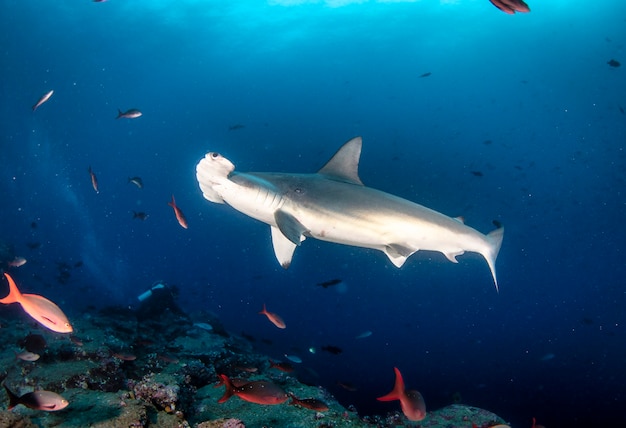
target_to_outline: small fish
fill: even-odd
[[[285,329],[286,328],[286,324],[285,323],[280,316],[274,313],[270,312],[267,311],[266,306],[267,305],[263,304],[263,309],[258,313],[266,316],[270,322],[271,322],[277,327],[281,329]]]
[[[16,406],[20,404],[35,410],[52,411],[62,410],[69,405],[68,401],[58,394],[50,391],[35,391],[27,393],[21,396],[18,396],[9,390],[7,386],[3,382],[3,386],[8,394],[9,400],[8,410],[12,409]]]
[[[90,175],[92,186],[96,193],[99,193],[98,182],[96,174],[93,171],[91,167],[92,166],[89,166],[88,171]]]
[[[37,108],[50,99],[54,92],[53,89],[42,96],[35,105],[32,106],[32,111],[34,112]]]
[[[269,369],[273,368],[284,372],[289,373],[294,371],[294,368],[290,363],[286,362],[276,362],[270,359],[269,360],[270,365]]]
[[[143,182],[141,178],[141,177],[136,176],[134,177],[129,177],[128,179],[128,183],[132,183],[138,187],[140,189],[144,188],[143,187]]]
[[[177,364],[179,361],[179,359],[175,358],[175,357],[162,354],[157,354],[157,357],[158,359],[167,363],[173,364]]]
[[[71,334],[69,338],[71,342],[77,346],[82,347],[84,344],[82,340],[75,336]]]
[[[123,361],[134,361],[138,358],[136,356],[132,354],[120,353],[112,353],[112,357],[114,357]]]
[[[622,114],[626,114],[624,108],[622,106],[618,106],[619,110]]]
[[[615,68],[620,67],[621,63],[616,60],[612,59],[606,63],[608,64],[608,65]]]
[[[471,174],[477,177],[483,177],[484,174],[480,171],[470,171]]]
[[[25,349],[30,352],[37,353],[42,353],[46,350],[47,344],[45,338],[40,334],[35,334],[29,333],[26,337],[18,341],[17,345]]]
[[[371,331],[367,330],[368,331],[365,331],[356,336],[356,339],[362,339],[370,337],[373,333]]]
[[[405,391],[405,386],[400,370],[394,367],[395,377],[395,384],[393,390],[384,396],[377,398],[380,401],[388,401],[399,400],[401,404],[401,408],[404,415],[411,421],[420,421],[424,419],[426,415],[426,409],[424,400],[421,394],[416,390]]]
[[[423,78],[431,76],[432,73],[431,72],[427,72],[419,76],[419,78]]]
[[[295,355],[292,355],[284,354],[285,358],[297,364],[301,364],[303,362],[301,358]]]
[[[142,116],[142,112],[140,110],[136,109],[130,109],[125,112],[122,112],[119,108],[118,110],[118,115],[116,119],[122,118],[126,118],[133,119]]]
[[[210,324],[202,322],[196,322],[198,323],[194,323],[193,326],[206,331],[213,331],[213,326]]]
[[[253,381],[237,386],[224,374],[220,374],[219,377],[222,383],[226,386],[226,390],[224,394],[218,401],[218,403],[225,403],[231,396],[235,395],[246,401],[258,404],[271,405],[281,404],[286,401],[288,397],[284,390],[277,385],[268,381]]]
[[[354,392],[357,391],[357,387],[352,384],[348,382],[338,381],[335,383],[342,388],[350,392]]]
[[[342,353],[343,351],[342,349],[336,346],[331,345],[327,345],[320,348],[322,349],[320,350],[325,351],[334,355],[338,355]]]
[[[132,211],[133,213],[133,219],[138,219],[142,221],[143,221],[147,219],[149,215],[148,214],[144,212],[140,212]]]
[[[288,394],[292,401],[288,404],[293,405],[297,405],[311,410],[323,412],[330,410],[327,404],[317,399],[312,398],[302,399],[297,398],[294,394],[290,393]]]
[[[15,353],[15,358],[24,361],[32,362],[37,361],[40,357],[40,355],[32,352],[26,351],[24,351],[19,353]]]
[[[516,12],[520,12],[525,13],[530,12],[529,6],[525,2],[521,0],[489,0],[493,5],[502,11],[508,14],[513,14]]]
[[[24,265],[28,261],[23,257],[15,257],[14,259],[8,262],[8,266],[15,267],[20,267]]]
[[[9,293],[5,298],[0,299],[0,303],[6,304],[19,303],[24,311],[34,319],[45,327],[53,331],[60,333],[71,333],[73,329],[66,316],[57,305],[42,296],[33,294],[22,294],[18,289],[13,279],[7,273],[3,273],[9,283]]]
[[[326,289],[326,288],[337,285],[343,282],[341,279],[330,279],[332,280],[325,281],[317,284],[317,285]]]
[[[29,242],[26,244],[28,248],[32,250],[37,249],[42,246],[40,242]]]
[[[177,220],[181,227],[185,229],[189,228],[188,227],[188,224],[186,219],[183,213],[180,209],[176,204],[174,197],[174,195],[172,195],[172,201],[167,204],[172,207],[174,211]]]
[[[241,129],[245,128],[245,125],[240,124],[237,124],[229,126],[229,131],[232,131]]]

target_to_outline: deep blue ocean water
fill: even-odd
[[[0,164],[0,239],[11,242],[28,263],[12,273],[24,291],[45,295],[76,317],[89,306],[137,306],[137,296],[159,279],[180,288],[180,306],[190,312],[204,310],[216,313],[229,331],[255,336],[257,349],[280,360],[284,354],[300,355],[307,380],[327,387],[345,405],[354,404],[363,415],[397,410],[398,403],[379,403],[374,399],[392,389],[394,365],[401,369],[409,388],[421,390],[429,409],[441,408],[460,396],[462,402],[492,410],[517,427],[530,427],[532,416],[547,427],[625,426],[626,272],[624,259],[626,231],[626,3],[620,0],[586,2],[530,1],[531,13],[507,16],[485,0],[401,2],[345,1],[55,1],[13,0],[0,5]],[[225,206],[204,201],[195,177],[195,164],[209,151],[219,151],[242,171],[316,172],[347,139],[363,136],[360,176],[365,184],[411,200],[451,216],[463,215],[469,225],[487,233],[496,219],[507,228],[497,264],[500,292],[496,294],[486,262],[479,255],[467,253],[454,265],[437,253],[418,252],[399,270],[382,253],[309,239],[297,250],[290,270],[280,268],[272,252],[269,228]],[[257,314],[264,303],[286,320],[287,328],[280,331]],[[180,228],[168,203],[172,194],[189,221],[189,230]],[[141,109],[142,118],[116,120],[117,109]],[[30,107],[49,89],[55,94],[33,114]],[[335,278],[345,281],[340,287],[321,288],[315,284]],[[90,165],[98,177],[100,193],[93,191],[88,172]],[[340,356],[321,351],[326,344],[343,348]],[[146,186],[141,190],[126,180],[139,175]],[[337,386],[336,381],[352,383],[358,389],[352,393]],[[58,278],[62,263],[69,265],[70,277]],[[133,211],[148,213],[146,221],[133,219]],[[373,335],[362,340],[355,337],[368,329]]]

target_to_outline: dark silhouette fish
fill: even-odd
[[[528,6],[524,1],[520,0],[489,0],[493,5],[502,11],[508,14],[514,14],[515,12],[519,12],[526,13],[531,11]]]
[[[148,218],[148,214],[147,214],[144,212],[140,212],[132,211],[133,213],[133,219],[138,219],[142,221],[146,220]]]
[[[608,64],[608,65],[615,68],[620,67],[621,63],[616,60],[612,59],[606,63]]]
[[[229,126],[229,131],[239,130],[245,128],[245,125],[241,124],[237,124]]]
[[[342,282],[344,282],[340,279],[330,279],[332,280],[325,281],[317,284],[317,286],[319,286],[325,288],[326,288],[340,284]]]
[[[476,176],[477,177],[483,177],[483,173],[480,171],[470,171],[472,175]]]
[[[336,346],[330,345],[326,345],[321,348],[321,350],[332,354],[334,355],[338,355],[342,353],[343,351],[342,349]]]
[[[419,76],[419,78],[423,78],[431,76],[432,73],[430,72],[426,72]]]

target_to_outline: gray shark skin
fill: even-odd
[[[488,264],[498,291],[495,263],[502,242],[504,229],[500,227],[485,235],[464,224],[461,218],[452,218],[410,201],[363,185],[358,175],[358,168],[362,143],[361,138],[357,137],[344,144],[322,169],[313,174],[301,174],[258,172],[245,173],[235,172],[235,166],[227,159],[215,152],[208,153],[196,166],[197,179],[205,199],[217,203],[225,203],[246,215],[269,225],[276,257],[283,268],[289,268],[295,248],[308,237],[341,244],[374,249],[384,252],[396,267],[401,267],[409,256],[419,250],[439,251],[456,264],[456,257],[467,251],[481,254]]]

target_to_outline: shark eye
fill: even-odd
[[[220,156],[219,153],[213,152],[212,154],[211,152],[211,157],[214,159],[218,158]]]

